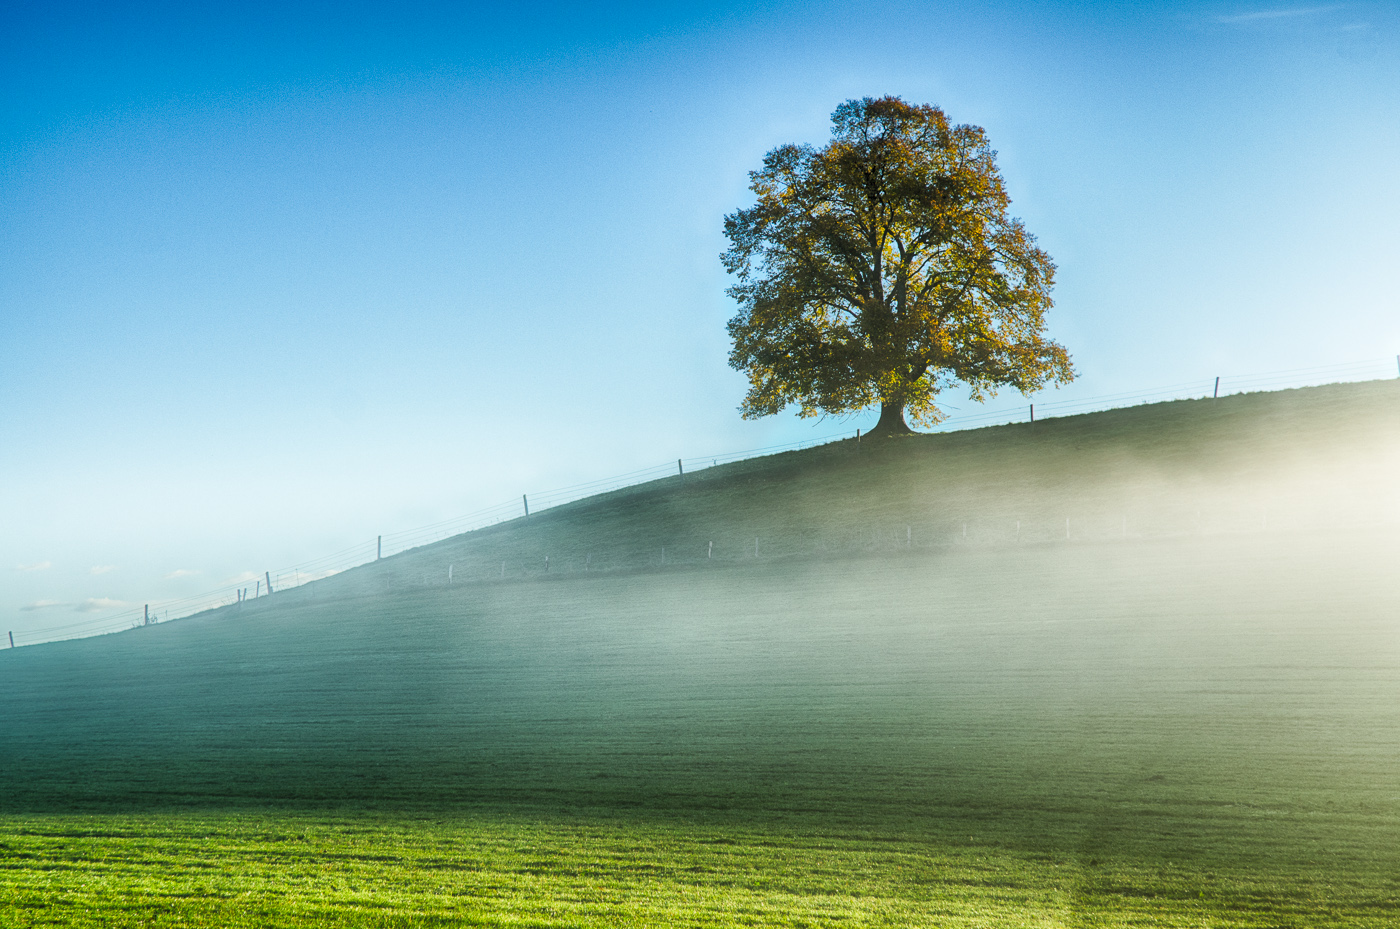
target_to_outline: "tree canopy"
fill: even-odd
[[[760,170],[749,173],[756,204],[725,216],[725,233],[731,245],[721,258],[738,282],[726,292],[741,306],[727,327],[734,342],[729,364],[747,374],[751,385],[740,409],[746,419],[773,414],[795,403],[801,416],[853,413],[880,404],[879,433],[909,432],[904,416],[928,426],[944,418],[935,401],[939,392],[961,381],[979,402],[1007,385],[1025,393],[1075,376],[1067,351],[1044,334],[1056,266],[1018,219],[1008,216],[1009,198],[982,128],[950,124],[942,109],[886,97],[847,101],[833,113],[833,137],[824,148],[786,144],[768,153]]]

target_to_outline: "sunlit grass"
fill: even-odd
[[[1009,926],[1392,926],[1400,911],[1395,882],[1297,868],[1274,871],[1218,865],[1206,870],[1179,863],[1030,852],[962,838],[632,819],[596,815],[512,816],[265,813],[192,813],[8,818],[3,824],[2,925],[132,926],[465,925],[518,926]]]

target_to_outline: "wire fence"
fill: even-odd
[[[1386,379],[1400,375],[1400,355],[1393,360],[1387,359],[1241,375],[1220,376],[1116,394],[1002,407],[949,417],[935,427],[934,431],[953,431],[1009,422],[1025,422],[1030,416],[1033,407],[1035,419],[1059,417],[1126,407],[1147,403],[1210,397],[1338,383]]]
[[[790,443],[679,459],[604,478],[523,495],[521,499],[504,502],[440,522],[386,534],[332,553],[188,597],[154,601],[92,619],[20,633],[9,632],[8,645],[15,646],[100,635],[184,617],[301,586],[363,564],[492,525],[534,514],[588,497],[645,484],[682,473],[694,474],[729,463],[818,446],[855,437],[858,430],[851,429]],[[1221,376],[1123,393],[995,408],[949,416],[931,431],[948,432],[1116,409],[1148,403],[1389,378],[1400,376],[1400,355],[1390,359],[1241,375]]]

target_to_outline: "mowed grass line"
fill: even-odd
[[[547,819],[495,816],[422,818],[398,815],[224,814],[190,813],[9,818],[0,827],[4,848],[0,926],[433,926],[1066,926],[1393,926],[1400,908],[1395,885],[1380,894],[1367,876],[1220,868],[1206,872],[1181,864],[1110,859],[1088,863],[1060,856],[926,837],[824,833],[723,824],[576,816]]]

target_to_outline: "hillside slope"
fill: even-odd
[[[1319,925],[1394,925],[1400,829],[1400,531],[1394,506],[1397,385],[1381,383],[1147,407],[1036,424],[782,455],[610,494],[446,541],[253,602],[115,635],[0,651],[0,880],[27,880],[26,914],[58,924],[96,881],[113,881],[136,909],[152,881],[166,881],[169,912],[210,898],[210,874],[271,868],[269,900],[303,884],[317,907],[338,893],[345,925],[413,924],[412,914],[371,922],[360,887],[386,870],[429,882],[447,906],[476,846],[445,853],[436,829],[481,822],[526,859],[500,880],[563,880],[560,903],[534,883],[510,904],[544,901],[532,924],[566,924],[556,906],[591,908],[597,879],[640,867],[628,899],[690,899],[698,881],[723,889],[698,925],[757,920],[731,906],[765,906],[763,923],[840,924],[836,910],[870,899],[850,874],[898,875],[899,894],[871,903],[887,926],[926,922],[964,898],[959,925]],[[648,843],[660,833],[715,845],[695,867]],[[568,830],[570,873],[518,836]],[[172,877],[173,851],[143,836],[187,831],[191,864]],[[208,853],[209,831],[257,833],[257,842]],[[815,857],[796,874],[781,849],[795,841]],[[306,853],[327,824],[348,844]],[[418,837],[426,864],[399,856],[405,834]],[[137,846],[155,863],[118,879]],[[336,883],[348,861],[366,877]],[[614,859],[597,859],[604,834]]]
[[[343,597],[446,584],[449,564],[457,583],[511,580],[545,575],[724,564],[753,560],[829,558],[902,548],[1153,538],[1190,534],[1351,526],[1400,520],[1400,499],[1391,476],[1400,472],[1400,383],[1396,380],[1163,403],[1023,424],[856,444],[852,441],[750,460],[606,494],[428,545],[288,593],[295,597]]]

